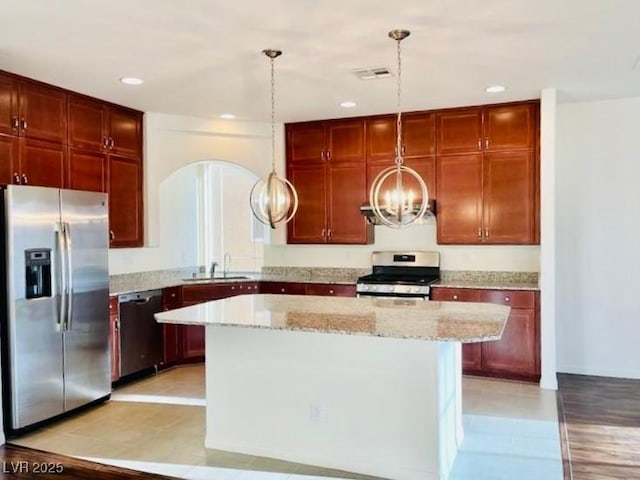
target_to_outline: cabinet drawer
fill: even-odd
[[[118,297],[117,295],[115,296],[110,296],[109,301],[109,313],[110,317],[119,315],[118,314]]]
[[[453,301],[476,302],[482,301],[480,298],[480,291],[475,289],[436,287],[431,290],[431,299],[435,301]]]
[[[221,299],[235,294],[240,289],[232,288],[236,285],[227,285],[193,285],[182,287],[182,296],[183,304],[191,304],[211,300]]]
[[[306,292],[308,295],[331,296],[356,297],[356,289],[354,285],[321,284],[308,284],[307,287]]]
[[[284,294],[301,295],[305,295],[307,291],[307,285],[304,283],[278,282],[263,282],[260,290],[261,293]]]
[[[490,303],[506,305],[515,308],[535,308],[535,291],[507,290],[479,290],[480,297],[478,301]]]
[[[181,307],[182,305],[182,287],[169,287],[164,289],[163,290],[163,309],[168,310]]]

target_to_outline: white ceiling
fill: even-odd
[[[229,111],[246,120],[269,120],[269,62],[260,50],[277,47],[285,52],[276,61],[277,121],[294,121],[395,112],[395,78],[361,81],[351,71],[359,67],[386,66],[395,71],[395,45],[386,32],[397,27],[411,30],[411,36],[403,42],[403,109],[414,110],[538,98],[542,88],[557,87],[561,101],[640,96],[640,0],[186,0],[111,0],[105,3],[92,0],[0,0],[0,68],[141,110],[210,117]],[[118,82],[121,76],[138,76],[146,81],[141,87],[128,87]],[[505,84],[509,89],[501,94],[485,94],[484,87],[494,84]],[[337,105],[344,100],[355,100],[359,106],[348,110]]]

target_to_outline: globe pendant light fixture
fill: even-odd
[[[294,186],[286,179],[277,175],[275,167],[275,92],[274,69],[274,59],[282,54],[281,50],[267,49],[262,52],[270,59],[271,71],[271,115],[272,169],[268,176],[259,180],[253,187],[250,194],[250,203],[253,214],[258,220],[274,229],[281,224],[285,224],[292,219],[298,208],[298,197]]]
[[[424,181],[416,171],[404,165],[402,141],[401,84],[401,49],[400,44],[403,39],[410,35],[409,30],[392,30],[388,36],[397,42],[397,132],[395,152],[395,165],[384,170],[376,177],[371,186],[369,194],[369,200],[374,214],[381,224],[394,228],[402,228],[410,225],[425,215],[428,205],[428,190]],[[407,180],[412,178],[416,181],[420,192],[415,193],[407,188]]]

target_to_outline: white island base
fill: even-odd
[[[461,406],[461,343],[337,334],[206,325],[206,447],[272,458],[399,480],[447,479],[462,437]]]

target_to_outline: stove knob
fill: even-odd
[[[369,289],[368,285],[361,285],[361,290],[363,291],[367,291]]]
[[[375,285],[374,285],[370,288],[375,291],[376,289],[377,291],[377,286]]]

